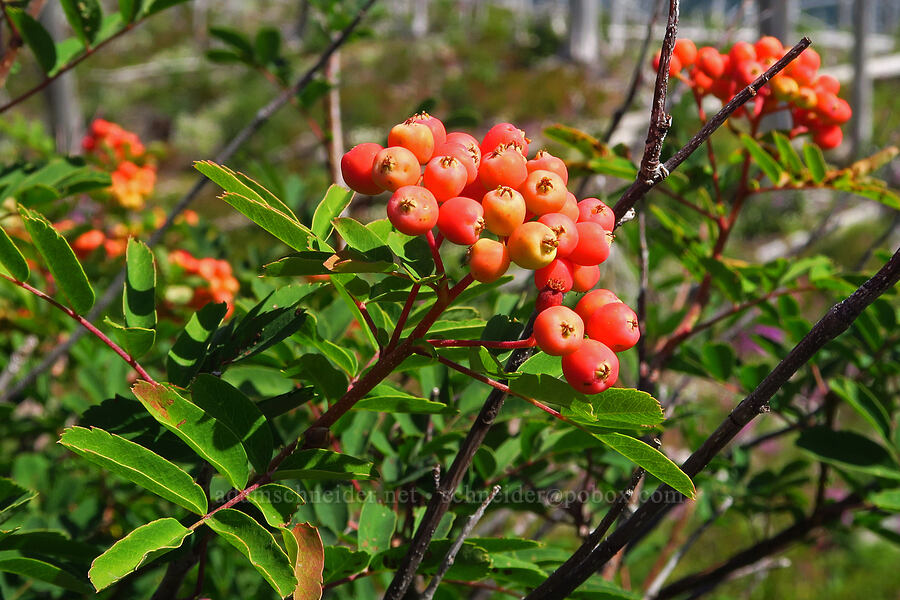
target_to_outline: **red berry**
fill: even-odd
[[[466,168],[459,160],[452,156],[435,156],[426,166],[424,170],[423,181],[424,186],[432,192],[438,202],[442,202],[452,197],[458,196],[462,189],[466,186],[467,174]]]
[[[618,377],[619,363],[617,357],[610,348],[595,340],[585,339],[577,351],[562,357],[562,364],[563,373],[568,383],[578,392],[589,394],[594,394],[602,392],[614,385]]]
[[[452,132],[447,135],[447,143],[457,143],[461,145],[467,150],[475,164],[476,170],[475,175],[467,183],[472,183],[477,176],[477,171],[480,166],[482,155],[480,147],[476,139],[469,134],[462,132]]]
[[[827,150],[835,148],[842,143],[843,135],[839,125],[825,125],[814,132],[813,137],[814,142],[822,148]]]
[[[364,143],[356,146],[344,154],[341,160],[341,170],[343,179],[350,189],[361,194],[374,195],[381,193],[382,188],[373,181],[373,166],[376,156],[383,148],[377,143]]]
[[[587,198],[578,203],[579,216],[577,221],[582,222],[590,221],[600,224],[606,231],[612,231],[615,227],[615,216],[613,210],[603,202],[596,198]]]
[[[677,55],[673,54],[670,59],[669,70],[669,75],[674,76],[678,74],[682,69],[682,65],[680,60]],[[661,58],[660,53],[661,52],[657,52],[653,60],[653,66],[654,70],[658,70]]]
[[[636,313],[623,303],[618,302],[604,305],[599,308],[585,321],[587,334],[590,338],[601,342],[607,346],[615,352],[621,352],[629,349],[635,345],[640,337],[640,331]]]
[[[802,86],[810,86],[812,85],[816,75],[816,70],[803,63],[798,60],[791,63],[785,68],[784,73],[793,78]]]
[[[557,248],[556,236],[550,228],[543,224],[535,221],[530,221],[518,226],[508,238],[507,243],[511,260],[519,266],[523,268],[535,270],[545,267],[556,258]]]
[[[582,320],[576,313],[566,306],[552,306],[541,311],[536,318],[534,323],[533,334],[538,347],[545,353],[555,356],[562,356],[571,354],[579,349],[584,342],[584,325]]]
[[[461,197],[455,197],[449,199],[440,205],[437,226],[446,239],[455,244],[469,246],[476,242],[484,228],[483,211],[481,204],[471,198]]]
[[[840,83],[834,76],[823,74],[817,77],[814,82],[814,87],[818,90],[820,89],[836,95],[840,92]]]
[[[492,189],[502,185],[518,189],[528,176],[526,160],[516,147],[511,145],[501,145],[489,153],[484,154],[479,169],[479,179],[485,188]]]
[[[576,264],[585,265],[599,265],[608,258],[613,235],[596,222],[577,222],[576,227],[578,234],[578,243],[575,248],[568,256],[569,260]]]
[[[617,303],[621,301],[614,293],[607,289],[597,289],[591,291],[581,298],[576,305],[575,310],[582,318],[586,323],[593,313],[603,306],[610,303]]]
[[[852,117],[852,111],[848,103],[842,99],[829,92],[822,91],[817,94],[816,110],[825,123],[838,125],[846,122]]]
[[[580,265],[572,264],[573,286],[573,291],[580,292],[586,292],[594,287],[600,279],[600,270],[598,265]]]
[[[564,184],[568,184],[568,172],[565,162],[561,159],[552,155],[542,148],[537,154],[534,159],[527,161],[527,169],[529,173],[538,170],[544,170],[554,172],[562,178]]]
[[[757,41],[754,47],[757,59],[761,61],[767,59],[780,59],[784,53],[784,47],[779,39],[772,36],[764,36]]]
[[[683,38],[676,40],[674,48],[673,54],[678,57],[682,67],[688,67],[694,64],[696,60],[698,51],[693,41],[689,39]]]
[[[565,205],[567,189],[561,177],[554,172],[543,170],[535,170],[528,175],[525,181],[519,188],[524,198],[528,211],[537,215],[557,212]]]
[[[819,54],[813,49],[808,47],[798,56],[796,62],[814,72],[820,68],[821,64],[821,59]]]
[[[372,167],[372,176],[373,182],[384,190],[395,191],[401,187],[416,184],[420,176],[420,165],[414,154],[408,149],[401,147],[390,147],[377,152]]]
[[[520,193],[508,187],[501,186],[483,195],[482,204],[484,211],[485,226],[491,232],[499,236],[508,236],[525,221],[526,208],[524,199]]]
[[[714,84],[714,80],[704,72],[697,68],[696,68],[691,71],[690,75],[691,83],[700,95],[704,95],[710,91]]]
[[[697,53],[696,63],[698,68],[705,74],[714,80],[719,78],[725,73],[725,62],[722,56],[717,49],[707,46],[699,49]]]
[[[534,271],[534,279],[535,287],[539,290],[549,289],[563,294],[571,290],[573,286],[572,264],[567,260],[560,258],[555,258],[549,265]]]
[[[500,242],[486,238],[480,238],[470,247],[468,256],[470,272],[475,280],[484,283],[491,283],[504,275],[510,266],[510,257],[506,245]]]
[[[423,123],[417,122],[411,118],[404,122],[394,126],[390,131],[388,137],[388,145],[404,147],[412,152],[420,164],[425,164],[431,159],[436,145],[431,129]]]
[[[546,213],[537,220],[551,228],[557,237],[558,245],[557,257],[561,258],[565,258],[574,250],[578,243],[578,235],[576,225],[571,219],[560,213]]]
[[[404,234],[414,236],[425,234],[437,224],[439,211],[437,202],[431,192],[423,187],[409,184],[396,190],[387,203],[387,214],[390,221],[395,228]]]
[[[72,249],[79,258],[84,258],[105,242],[106,238],[104,233],[97,229],[93,229],[80,234],[72,243]]]
[[[737,81],[740,85],[746,86],[749,85],[759,77],[765,70],[758,61],[748,60],[749,61],[744,61],[737,65],[735,74]]]
[[[479,179],[477,179],[469,184],[460,192],[460,196],[471,198],[477,201],[481,201],[486,193],[488,192],[488,189],[483,186]]]
[[[756,54],[754,46],[745,41],[739,41],[733,45],[728,55],[731,68],[735,69],[742,63],[756,60]]]
[[[420,112],[410,118],[411,121],[424,124],[431,130],[433,137],[435,148],[445,143],[447,136],[445,127],[441,120],[433,116],[426,112]]]
[[[461,162],[467,171],[466,185],[476,180],[478,172],[476,160],[468,150],[460,144],[455,142],[446,142],[435,149],[434,156],[452,156]]]
[[[502,145],[514,145],[518,147],[522,155],[526,156],[528,152],[528,145],[530,141],[525,135],[524,131],[509,123],[501,123],[492,127],[486,134],[480,146],[481,150],[482,156],[486,156],[497,148]]]

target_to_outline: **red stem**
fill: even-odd
[[[378,330],[372,318],[367,309],[365,303],[357,299],[351,295],[351,297],[362,315],[366,325],[370,330],[377,343],[378,337]]]
[[[60,310],[72,318],[115,352],[136,371],[141,378],[150,383],[156,385],[156,382],[136,360],[91,323],[75,311],[61,304],[48,295],[24,282],[15,279],[2,274],[0,276],[27,291],[44,300]]]
[[[421,284],[417,283],[412,286],[409,294],[396,325],[393,334],[386,348],[387,352],[395,347],[399,341],[404,327],[421,286]]]
[[[444,275],[445,271],[442,259],[439,253],[440,242],[437,242],[431,230],[426,233],[426,239],[428,242],[436,268],[437,275]],[[441,242],[443,241],[443,237],[441,235]]]
[[[496,349],[513,349],[534,347],[536,343],[533,336],[523,340],[501,341],[473,340],[437,339],[427,339],[426,342],[431,345],[437,347],[482,347]]]

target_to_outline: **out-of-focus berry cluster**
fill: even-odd
[[[177,278],[183,278],[186,282],[193,277],[197,277],[203,281],[192,285],[192,295],[188,303],[192,308],[199,309],[208,303],[213,302],[219,303],[224,302],[228,305],[227,317],[234,311],[234,297],[240,286],[238,280],[234,277],[231,265],[227,261],[211,258],[197,258],[185,250],[178,249],[169,253],[169,261],[181,271],[175,274]]]
[[[139,210],[143,208],[147,197],[152,193],[156,180],[156,167],[149,159],[144,146],[136,134],[126,130],[114,123],[101,119],[95,119],[91,124],[89,132],[82,141],[82,146],[88,156],[94,159],[103,168],[110,172],[112,183],[110,190],[111,195],[119,205],[126,209]]]

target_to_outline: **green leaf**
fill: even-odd
[[[318,600],[322,597],[323,574],[325,563],[325,552],[319,532],[315,527],[308,523],[296,524],[291,533],[298,547],[294,561],[294,574],[297,581],[292,600]]]
[[[223,303],[212,303],[204,306],[192,316],[168,353],[166,367],[168,379],[174,384],[183,387],[187,386],[201,368],[212,337],[227,312],[227,305]]]
[[[146,9],[145,15],[148,16],[179,4],[186,2],[186,0],[151,0],[147,6]]]
[[[131,388],[135,395],[155,419],[181,439],[228,480],[235,489],[243,489],[249,477],[246,454],[239,440],[229,428],[180,395],[173,387],[167,384],[154,384],[144,381],[139,381]]]
[[[868,501],[880,508],[892,512],[900,512],[900,489],[890,489],[888,490],[884,490],[870,494],[867,498]]]
[[[307,248],[309,239],[314,236],[310,230],[284,213],[268,205],[235,193],[226,192],[221,198],[255,223],[293,249],[299,251]]]
[[[242,196],[261,204],[267,205],[273,209],[299,224],[299,220],[290,208],[263,186],[249,177],[226,167],[209,161],[199,161],[195,163],[195,168],[226,191]]]
[[[130,327],[137,327],[154,330],[157,320],[155,301],[156,271],[153,253],[147,245],[133,238],[129,238],[126,250],[126,279],[124,284],[123,307],[126,325]]]
[[[829,388],[844,400],[876,429],[887,442],[891,444],[891,423],[890,416],[886,409],[866,387],[848,378],[840,377],[829,380]]]
[[[15,8],[7,8],[6,11],[9,18],[13,23],[20,34],[22,39],[32,51],[44,72],[49,73],[56,64],[56,50],[54,41],[48,32],[40,23],[24,10]]]
[[[255,36],[254,45],[255,56],[258,63],[262,65],[266,65],[274,61],[278,58],[281,42],[281,38],[279,30],[273,27],[261,27]]]
[[[822,151],[818,146],[806,142],[803,147],[803,153],[804,159],[814,181],[819,182],[823,181],[827,172],[827,168]]]
[[[663,422],[664,416],[660,403],[648,393],[635,389],[613,387],[600,394],[587,396],[593,408],[597,425],[612,427],[626,425],[655,425]]]
[[[377,478],[377,474],[372,463],[358,458],[323,449],[307,449],[294,452],[283,461],[274,475],[273,479],[330,480],[365,480]]]
[[[38,559],[23,557],[10,557],[8,558],[0,558],[0,572],[12,573],[18,575],[26,580],[38,580],[50,583],[81,594],[88,594],[93,591],[88,583],[59,567]]]
[[[129,354],[135,358],[139,358],[148,352],[154,346],[156,335],[156,330],[139,327],[126,327],[113,321],[109,317],[105,317],[104,322],[113,328],[114,335],[119,345]]]
[[[797,175],[801,173],[803,169],[803,165],[799,156],[788,138],[783,134],[777,131],[773,131],[772,133],[779,155],[781,162],[786,165],[791,173]]]
[[[836,431],[824,426],[819,426],[802,431],[796,441],[797,446],[811,453],[818,459],[838,467],[866,473],[874,476],[900,479],[900,471],[887,450],[867,437],[851,431]]]
[[[688,498],[695,498],[695,488],[689,476],[667,457],[658,450],[639,440],[620,433],[609,433],[607,434],[593,434],[596,438],[612,449],[621,454],[657,478]]]
[[[734,349],[731,345],[722,343],[710,343],[703,346],[701,353],[701,362],[703,366],[712,377],[721,381],[727,380],[731,375],[737,359]]]
[[[373,554],[390,548],[396,525],[397,517],[393,510],[386,506],[374,501],[367,501],[363,505],[359,520],[358,539],[357,544],[358,550]]]
[[[162,518],[141,526],[131,532],[94,560],[89,572],[89,578],[98,592],[133,572],[142,565],[150,562],[169,551],[180,547],[186,538],[192,534],[192,530],[185,527],[173,518]]]
[[[67,19],[78,37],[88,46],[94,41],[100,29],[102,18],[102,12],[98,0],[59,0]]]
[[[238,389],[220,378],[207,374],[199,374],[191,386],[191,400],[210,416],[226,427],[240,440],[253,467],[259,473],[265,473],[272,457],[274,445],[271,429],[265,418],[256,405]]]
[[[324,197],[315,210],[312,221],[312,232],[321,240],[326,240],[332,231],[333,226],[332,221],[340,216],[344,209],[349,205],[354,192],[340,186],[334,184],[329,187]]]
[[[256,506],[262,513],[268,524],[274,527],[283,527],[290,523],[299,506],[304,503],[303,499],[295,490],[280,484],[269,483],[256,488],[247,496],[247,500]]]
[[[779,186],[782,182],[782,177],[784,170],[774,158],[752,137],[746,134],[741,134],[741,142],[748,151],[756,163],[774,185]]]
[[[372,392],[354,405],[355,410],[366,410],[378,412],[399,413],[434,414],[453,412],[446,404],[411,395],[386,384],[382,384],[375,387]]]
[[[57,285],[63,292],[72,307],[77,313],[84,314],[92,307],[95,299],[94,292],[81,265],[66,240],[56,231],[48,220],[40,214],[19,205],[19,210],[23,223],[35,246],[43,258]]]
[[[611,152],[608,147],[596,138],[580,130],[562,125],[558,124],[544,128],[544,133],[547,137],[579,151],[587,158],[598,156],[609,156]]]
[[[201,487],[194,482],[193,478],[176,465],[140,445],[121,437],[98,428],[88,429],[76,426],[65,430],[60,438],[59,443],[84,458],[196,514],[205,514],[208,508],[206,497]]]
[[[141,9],[142,0],[118,0],[119,11],[124,23],[131,23],[139,13]]]
[[[27,489],[19,485],[11,479],[0,477],[0,524],[12,515],[12,510],[37,496],[36,492]]]
[[[393,261],[393,256],[385,241],[359,222],[349,217],[339,217],[332,219],[333,226],[350,247],[360,252],[368,253],[374,260]]]
[[[253,566],[276,591],[282,597],[292,594],[298,584],[287,554],[280,547],[271,533],[264,528],[250,516],[237,510],[228,508],[216,511],[205,523],[244,555]]]
[[[252,61],[253,55],[253,48],[248,38],[242,33],[233,29],[214,26],[209,28],[209,32],[211,36],[216,38],[235,49],[245,60]]]
[[[353,551],[344,546],[329,546],[324,548],[324,580],[326,584],[360,572],[365,569],[369,562],[371,557],[368,553],[364,552]]]
[[[294,255],[288,256],[267,264],[263,265],[263,275],[270,277],[288,277],[326,274],[330,273],[330,269],[325,266],[325,261],[334,256],[333,252],[307,250]]]
[[[11,239],[4,230],[0,227],[0,263],[15,280],[24,281],[28,279],[30,272],[28,265],[24,257]]]
[[[614,156],[591,159],[587,164],[588,169],[594,173],[603,174],[627,180],[632,180],[636,178],[638,174],[638,168],[630,161],[622,157]]]

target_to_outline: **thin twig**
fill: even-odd
[[[767,411],[768,402],[779,389],[826,344],[848,329],[863,310],[900,280],[900,249],[884,266],[845,300],[831,308],[775,368],[726,418],[680,468],[689,476],[693,477],[703,470],[746,425],[759,415]],[[566,597],[601,567],[617,552],[643,531],[647,525],[682,501],[685,497],[664,484],[625,522],[600,544],[587,548],[588,556],[576,564],[568,561],[537,588],[527,596],[526,600],[557,600]],[[585,552],[583,547],[577,552]]]
[[[316,73],[324,67],[329,56],[347,40],[376,0],[369,0],[360,9],[355,18],[343,29],[341,33],[320,55],[318,60],[296,82],[259,110],[251,121],[223,147],[213,160],[218,163],[223,163],[230,159],[278,110],[309,85]],[[38,376],[52,367],[60,358],[68,353],[71,348],[84,334],[81,330],[77,330],[48,354],[43,360],[14,385],[0,395],[0,404],[7,402],[21,393],[36,380]],[[178,217],[193,201],[209,181],[205,176],[199,178],[188,191],[169,212],[164,222],[150,237],[147,243],[151,247],[159,243]],[[87,315],[89,321],[95,321],[105,309],[120,296],[125,277],[124,267]]]
[[[432,600],[433,597],[443,577],[454,563],[456,556],[462,547],[465,541],[472,533],[475,527],[483,516],[488,506],[500,491],[501,486],[495,485],[487,498],[469,518],[466,523],[457,539],[451,547],[446,556],[439,566],[437,571],[421,596],[422,600]]]
[[[639,278],[639,288],[636,305],[640,336],[637,343],[638,365],[638,389],[650,392],[649,387],[651,383],[647,378],[649,368],[646,358],[646,340],[647,296],[649,288],[649,255],[646,231],[646,214],[642,211],[639,216],[639,247],[638,260],[640,273]]]

